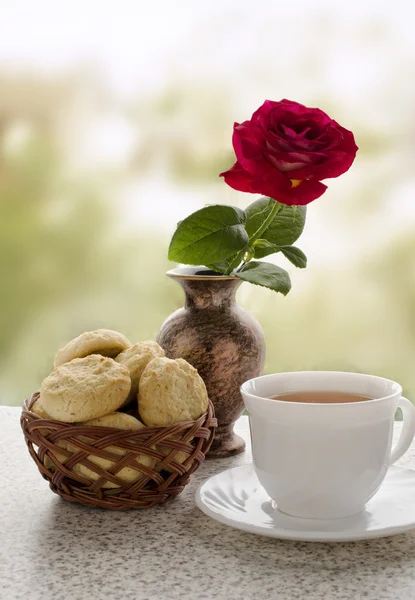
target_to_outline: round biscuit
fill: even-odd
[[[137,397],[139,381],[144,370],[147,365],[153,358],[165,356],[164,350],[154,341],[143,341],[135,344],[123,351],[115,358],[116,362],[125,365],[129,370],[132,384],[130,394],[127,400],[127,403]]]
[[[87,426],[112,427],[122,429],[137,429],[145,427],[145,425],[133,416],[126,413],[116,411],[98,418],[91,419],[85,422],[80,423],[80,425]]]
[[[159,357],[149,362],[142,375],[139,383],[138,406],[140,417],[147,426],[166,426],[176,423],[189,420],[196,420],[206,412],[208,407],[208,397],[205,384],[195,368],[183,359],[172,360],[167,358]]]
[[[124,402],[130,392],[131,382],[128,369],[110,358],[99,355],[91,355],[84,358],[77,358],[56,368],[42,383],[40,397],[43,408],[52,418],[66,423],[79,422],[101,417],[118,409]]]
[[[30,411],[34,413],[43,419],[51,419],[50,415],[46,412],[40,399],[41,398],[37,398],[37,399],[32,405],[30,409]]]
[[[56,353],[54,364],[55,368],[76,358],[82,358],[92,354],[98,354],[109,357],[115,357],[121,352],[131,345],[128,339],[123,335],[117,331],[105,329],[100,329],[83,333],[72,340]]]

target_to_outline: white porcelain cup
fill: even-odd
[[[399,384],[387,379],[369,375],[339,372],[293,372],[268,375],[249,380],[240,387],[249,414],[254,468],[260,483],[282,512],[296,517],[322,519],[347,517],[362,511],[369,500],[378,490],[390,466],[407,451],[415,435],[415,407],[401,395],[402,389]],[[374,400],[334,404],[322,403],[303,403],[269,399],[277,395],[301,391],[344,392],[368,396]],[[403,412],[403,427],[397,444],[392,448],[392,442],[395,414],[399,406]]]

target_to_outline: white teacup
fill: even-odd
[[[402,389],[398,383],[377,376],[339,372],[294,372],[269,375],[249,380],[240,387],[249,414],[254,468],[260,483],[282,512],[296,517],[322,519],[347,517],[362,511],[369,500],[378,490],[390,466],[407,451],[415,435],[415,407],[401,395]],[[348,403],[304,403],[270,399],[276,395],[303,391],[344,392],[366,396],[375,399]],[[395,415],[398,406],[403,410],[403,427],[398,443],[392,449],[392,439]]]

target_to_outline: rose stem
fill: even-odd
[[[254,234],[249,238],[248,249],[256,241],[269,226],[281,208],[282,205],[278,202],[270,198],[268,206],[272,205],[271,211],[263,222]],[[231,262],[225,274],[226,275],[231,275],[232,271],[238,266],[246,252],[246,248],[236,255],[235,259]]]

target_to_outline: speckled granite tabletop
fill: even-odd
[[[19,423],[20,409],[0,407],[0,599],[60,600],[200,600],[204,599],[233,600],[344,600],[415,600],[415,532],[394,537],[362,542],[331,544],[289,542],[253,535],[224,526],[202,514],[195,505],[194,496],[197,485],[219,470],[251,462],[250,450],[234,458],[205,462],[182,494],[170,504],[145,511],[114,513],[67,503],[52,493],[38,472],[27,451]],[[248,440],[247,417],[238,421],[237,430]],[[415,447],[400,463],[415,466]]]

